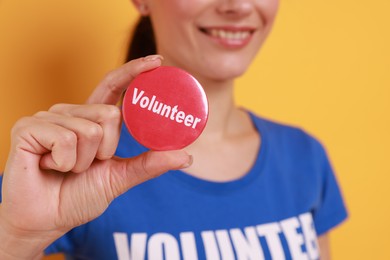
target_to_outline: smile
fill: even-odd
[[[255,31],[255,29],[245,28],[200,28],[200,31],[207,35],[220,44],[224,45],[226,47],[238,48],[244,46],[250,41],[251,37]]]
[[[235,32],[226,30],[216,29],[212,29],[204,32],[214,37],[225,39],[238,40],[242,40],[246,38],[250,37],[251,33],[250,31],[241,31]]]

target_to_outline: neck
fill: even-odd
[[[254,128],[250,119],[247,114],[235,106],[233,95],[233,81],[217,82],[208,82],[198,78],[205,90],[209,100],[209,118],[205,129],[199,138],[189,146],[184,149],[195,158],[192,165],[184,171],[199,178],[212,181],[229,181],[238,179],[247,173],[256,160],[260,143],[260,137]]]
[[[230,79],[220,80],[212,79],[196,73],[187,68],[184,68],[198,80],[206,92],[209,104],[209,114],[208,121],[202,135],[198,138],[198,142],[206,141],[204,142],[221,140],[225,137],[236,134],[241,131],[245,131],[244,127],[249,125],[244,122],[247,121],[247,116],[240,110],[236,107],[234,99],[234,78]],[[164,61],[164,65],[182,67],[177,65],[174,61],[167,59]]]
[[[233,92],[234,90],[234,84],[233,80],[225,81],[213,81],[201,79],[197,78],[205,90],[209,103],[209,116],[207,124],[201,137],[206,139],[213,138],[221,138],[227,135],[231,129],[231,125],[232,126],[236,125],[234,124],[237,114],[238,110],[235,105]]]

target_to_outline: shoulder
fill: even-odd
[[[325,152],[323,144],[319,140],[319,139],[301,127],[272,120],[259,116],[255,114],[251,113],[251,116],[255,126],[256,126],[262,137],[266,141],[272,146],[282,150],[293,150],[298,153],[302,153],[303,152],[308,153],[312,153],[314,152],[322,154]]]
[[[315,182],[321,182],[324,178],[324,174],[331,167],[326,150],[320,141],[315,137],[302,128],[296,126],[278,122],[253,115],[253,121],[261,135],[263,149],[267,159],[267,163],[274,166],[279,169],[283,169],[283,172],[288,172],[290,177],[295,178],[299,175],[303,178],[307,178]]]

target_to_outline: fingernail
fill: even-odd
[[[192,155],[188,155],[189,158],[187,162],[182,165],[182,168],[187,168],[191,166],[193,162],[193,156]]]
[[[163,56],[157,54],[155,55],[151,55],[144,57],[144,58],[143,60],[147,62],[152,61],[158,60],[158,59],[162,60],[164,59]]]

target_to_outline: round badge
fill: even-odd
[[[136,140],[147,148],[158,151],[167,150],[174,150],[183,148],[195,141],[202,132],[206,124],[208,117],[208,103],[206,95],[200,83],[191,75],[183,70],[175,67],[166,66],[162,66],[153,70],[142,73],[135,78],[128,87],[123,100],[123,115],[124,121],[129,131]]]

